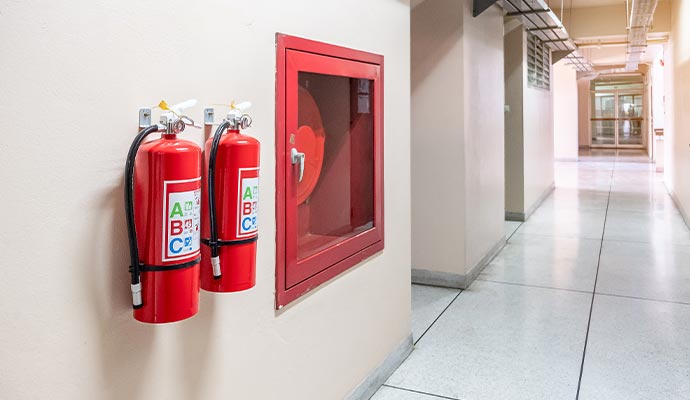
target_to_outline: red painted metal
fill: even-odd
[[[175,134],[163,134],[161,138],[144,143],[138,150],[134,172],[134,209],[140,259],[146,265],[168,266],[192,261],[199,257],[199,225],[193,214],[201,206],[201,149],[195,143],[177,138]],[[163,271],[144,271],[141,275],[143,307],[132,311],[136,320],[149,323],[164,323],[178,321],[191,317],[197,313],[199,300],[199,263],[187,268]],[[193,200],[196,204],[191,204],[192,209],[180,208],[181,214],[173,206],[177,199]],[[185,243],[187,237],[191,242]]]
[[[257,224],[250,219],[256,214],[258,204],[258,189],[247,198],[242,188],[242,182],[253,185],[258,184],[260,143],[255,138],[242,134],[237,130],[230,129],[220,140],[216,157],[215,192],[216,198],[218,238],[223,241],[242,240],[257,237],[258,231],[251,227]],[[222,275],[220,279],[214,279],[210,259],[210,248],[202,245],[201,282],[201,289],[214,292],[233,292],[245,290],[254,286],[256,282],[256,260],[257,242],[220,247],[219,253]],[[205,143],[205,162],[203,184],[203,204],[207,205],[207,175],[210,150],[213,139],[213,135]],[[209,211],[207,207],[202,207],[202,237],[206,238],[210,237],[209,222]]]
[[[276,215],[277,219],[276,308],[281,308],[314,288],[380,251],[384,248],[383,155],[383,56],[299,38],[278,34],[277,39],[276,124]],[[351,169],[353,194],[360,190],[373,190],[373,204],[353,206],[352,220],[356,222],[368,215],[373,215],[373,227],[337,243],[308,257],[300,259],[297,253],[298,245],[298,227],[305,212],[297,213],[298,208],[301,203],[296,174],[289,155],[295,144],[290,142],[290,135],[298,132],[299,94],[298,76],[299,72],[306,72],[370,80],[373,84],[373,97],[371,101],[373,116],[373,149],[363,149],[375,155],[369,167],[373,167],[373,178],[366,178],[362,171],[365,167]],[[371,127],[364,126],[358,127],[358,121],[354,120],[351,132],[351,141],[361,147],[365,139],[357,136],[360,128],[371,131]]]

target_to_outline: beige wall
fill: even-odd
[[[451,273],[456,271],[465,253],[464,233],[465,225],[465,176],[462,172],[465,161],[463,118],[464,114],[462,93],[464,85],[462,74],[463,67],[462,12],[461,3],[456,0],[427,0],[411,9],[411,53],[412,155],[412,221],[413,231],[421,232],[414,235],[412,249],[412,267],[417,268],[430,268]]]
[[[578,39],[590,37],[595,37],[621,35],[627,35],[626,26],[626,10],[625,1],[621,1],[619,5],[612,5],[596,7],[584,7],[580,8],[564,9],[563,14],[563,22],[571,37]],[[669,32],[671,21],[671,0],[661,0],[658,4],[654,16],[654,22],[650,32],[654,33],[659,32]],[[560,17],[561,13],[557,8],[554,12]]]
[[[505,104],[509,108],[505,113],[505,159],[504,163],[505,177],[505,208],[507,212],[524,213],[525,207],[524,184],[524,125],[523,94],[526,84],[526,73],[524,69],[525,49],[524,40],[524,32],[520,24],[515,24],[518,20],[514,20],[506,25],[506,32],[504,37],[505,61]]]
[[[413,229],[412,265],[415,270],[431,271],[460,276],[467,274],[503,237],[503,77],[503,18],[500,8],[492,7],[476,19],[471,16],[472,1],[468,0],[436,0],[421,2],[412,8],[412,179]]]
[[[410,311],[409,6],[402,0],[327,2],[313,0],[233,2],[148,1],[130,5],[102,0],[69,2],[14,2],[1,5],[0,103],[2,141],[0,155],[6,228],[0,232],[0,264],[4,268],[0,297],[4,310],[0,318],[0,398],[18,399],[341,399],[408,336]],[[137,107],[156,104],[162,97],[172,102],[198,96],[202,103],[189,113],[200,120],[202,104],[251,99],[254,125],[248,132],[262,141],[260,233],[256,288],[238,294],[201,294],[201,310],[194,319],[155,327],[135,322],[131,316],[122,182],[125,156],[136,131]],[[385,55],[385,192],[386,250],[275,315],[274,307],[275,229],[274,206],[275,169],[274,138],[275,32],[294,34]],[[201,144],[203,134],[193,130],[184,136]]]
[[[676,199],[686,218],[686,222],[690,223],[688,219],[690,210],[690,183],[687,178],[687,174],[690,169],[690,153],[688,153],[688,143],[690,143],[690,132],[687,128],[690,124],[690,82],[688,78],[690,74],[690,2],[678,0],[673,2],[671,43],[669,43],[670,51],[666,52],[666,65],[671,67],[671,73],[665,77],[666,93],[666,105],[669,117],[665,122],[666,147],[665,156],[665,163],[666,183]]]
[[[554,181],[554,151],[552,90],[532,88],[527,85],[526,50],[526,33],[521,25],[512,29],[510,21],[506,28],[505,44],[506,72],[506,99],[510,109],[505,118],[506,123],[505,134],[506,138],[505,165],[506,176],[512,178],[505,181],[506,192],[505,214],[511,219],[526,219],[535,208],[553,187]],[[514,115],[521,112],[521,116]],[[522,171],[522,178],[518,171]]]
[[[578,106],[578,135],[579,147],[590,147],[591,143],[590,138],[590,100],[591,96],[590,87],[591,83],[590,79],[584,77],[577,80]]]
[[[568,66],[566,60],[562,60],[553,65],[553,106],[554,154],[556,159],[567,160],[573,160],[578,158],[578,105],[577,72],[570,66]]]
[[[463,17],[464,57],[464,106],[466,222],[465,224],[466,268],[473,268],[494,248],[503,241],[504,235],[504,122],[502,117],[504,113],[503,48],[503,11],[497,7],[492,7],[476,18],[472,16],[472,1],[465,0]]]

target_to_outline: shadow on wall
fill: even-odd
[[[412,24],[412,35],[414,44],[411,48],[411,63],[414,67],[411,71],[411,92],[414,92],[417,85],[424,81],[438,65],[439,61],[444,59],[445,55],[451,52],[461,38],[462,16],[460,12],[461,6],[457,0],[436,0],[422,2],[416,5],[412,4],[412,20],[417,19],[426,21],[442,18],[451,19],[451,23],[444,22],[435,24]],[[435,15],[442,11],[442,15]]]
[[[86,284],[92,313],[91,320],[98,328],[100,359],[100,369],[102,381],[103,397],[114,400],[143,398],[145,394],[151,394],[151,386],[157,386],[153,381],[151,368],[166,368],[179,373],[175,390],[185,390],[184,398],[200,398],[204,360],[207,358],[215,305],[214,296],[202,296],[204,300],[197,315],[188,320],[169,324],[155,325],[140,323],[132,317],[129,267],[129,252],[123,200],[124,184],[122,178],[119,184],[104,195],[94,207],[105,217],[93,221],[90,231],[91,244],[89,257],[86,263],[87,269],[82,276],[88,277]],[[171,360],[175,365],[160,363]],[[167,354],[163,360],[158,352]]]

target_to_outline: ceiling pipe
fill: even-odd
[[[627,45],[626,70],[631,71],[636,71],[647,46],[647,35],[652,25],[654,13],[658,4],[659,0],[632,0],[629,20]]]

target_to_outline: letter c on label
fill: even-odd
[[[183,240],[180,238],[175,238],[170,241],[169,246],[169,251],[174,254],[177,254],[181,252],[182,248],[182,244]],[[173,245],[177,243],[181,245],[177,247]]]
[[[247,217],[242,220],[242,229],[246,231],[251,229],[252,225],[252,221],[251,218]]]

